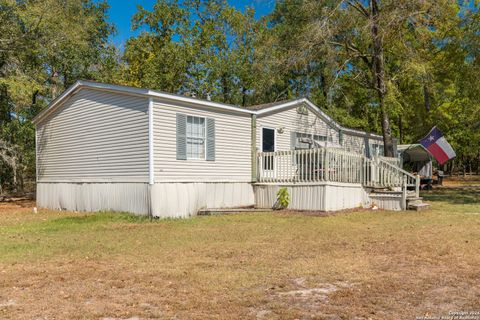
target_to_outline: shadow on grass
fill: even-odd
[[[141,216],[128,213],[120,212],[95,212],[97,213],[85,214],[80,214],[77,216],[71,216],[55,219],[51,221],[57,224],[94,224],[104,222],[129,222],[133,223],[148,222],[152,220],[149,216]]]
[[[423,191],[421,195],[425,200],[435,202],[433,201],[446,202],[452,204],[480,204],[480,188],[466,187],[454,187],[450,188],[442,188],[436,189],[429,191]]]

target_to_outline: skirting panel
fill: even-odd
[[[152,212],[154,216],[163,217],[177,217],[181,218],[195,215],[200,209],[209,208],[229,208],[249,206],[254,206],[254,197],[253,188],[250,183],[222,183],[209,182],[205,183],[157,183],[152,186]]]
[[[325,198],[326,200],[326,211],[331,211],[349,209],[367,206],[369,204],[369,200],[366,192],[362,185],[358,184],[333,184],[331,185],[327,185]]]
[[[363,187],[358,184],[348,184],[326,183],[322,184],[303,185],[299,184],[293,185],[282,185],[258,184],[254,186],[256,206],[260,208],[271,208],[274,204],[277,198],[277,193],[280,188],[287,187],[290,197],[290,204],[288,208],[296,210],[309,210],[330,211],[347,209],[365,206],[368,202],[368,197]]]
[[[361,185],[353,184],[329,184],[303,185],[299,184],[293,185],[258,184],[242,183],[159,183],[152,185],[143,183],[37,183],[37,206],[56,210],[85,211],[91,212],[100,211],[111,211],[128,212],[141,215],[148,215],[151,209],[152,216],[168,218],[185,218],[196,214],[200,209],[211,208],[230,208],[250,206],[254,205],[259,208],[271,208],[276,201],[279,188],[287,187],[291,201],[288,208],[298,210],[310,210],[331,211],[347,209],[376,204],[379,208],[391,210],[402,210],[402,196],[369,195]]]
[[[149,186],[145,183],[37,183],[37,207],[46,208],[57,210],[82,211],[94,212],[97,211],[111,211],[128,212],[141,215],[148,215],[148,194]]]
[[[370,193],[369,196],[372,205],[376,205],[379,208],[386,210],[391,210],[398,211],[403,210],[403,200],[401,195],[387,195]]]

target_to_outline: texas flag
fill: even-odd
[[[447,161],[455,157],[456,155],[453,149],[444,137],[441,131],[437,127],[433,127],[429,134],[420,141],[423,146],[433,155],[440,165],[442,165]]]

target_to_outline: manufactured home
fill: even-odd
[[[36,117],[37,203],[39,207],[63,210],[86,211],[112,210],[159,217],[189,217],[203,209],[249,207],[267,208],[274,205],[278,188],[285,187],[289,190],[292,209],[313,210],[338,210],[374,204],[391,209],[405,209],[409,192],[417,187],[418,178],[400,169],[395,159],[382,158],[383,146],[382,136],[342,127],[306,98],[255,106],[247,108],[151,90],[84,81],[78,81],[50,104],[48,108]]]

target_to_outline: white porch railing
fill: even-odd
[[[380,158],[371,160],[375,162],[374,166],[378,173],[377,176],[379,179],[375,182],[379,185],[388,187],[403,186],[404,182],[409,187],[415,187],[419,186],[419,175],[416,176],[406,171],[395,165]]]
[[[363,182],[364,166],[362,155],[352,153],[336,149],[324,148],[314,148],[316,149],[297,150],[270,152],[260,152],[257,157],[258,161],[258,173],[257,180],[260,182],[310,182],[329,181],[359,183]]]
[[[392,157],[378,156],[379,159],[389,163],[398,167],[401,167],[401,162],[399,158]]]
[[[334,148],[321,148],[257,153],[257,181],[263,183],[311,183],[329,181],[335,182],[356,183],[371,187],[402,187],[405,191],[407,187],[414,187],[418,196],[419,184],[419,178],[405,171],[387,159],[380,157],[369,159],[363,155]]]

